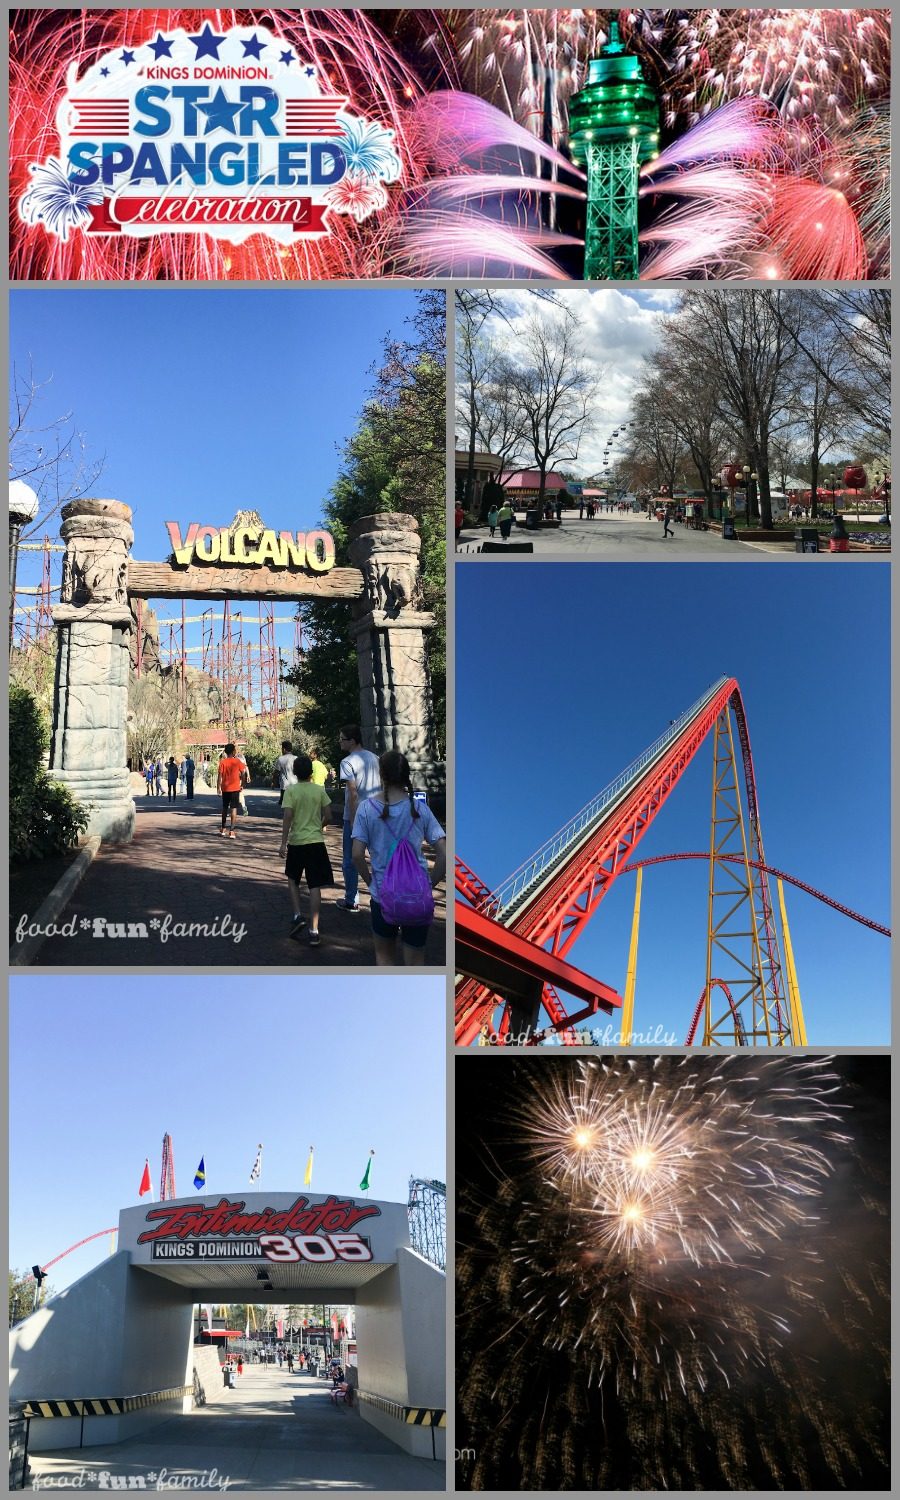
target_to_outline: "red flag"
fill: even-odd
[[[139,1196],[143,1196],[144,1194],[152,1191],[152,1186],[149,1169],[149,1160],[146,1159],[143,1173],[139,1189]]]

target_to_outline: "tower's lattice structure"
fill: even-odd
[[[609,41],[589,63],[586,86],[571,98],[569,114],[569,143],[573,160],[587,169],[587,196],[584,275],[586,280],[635,280],[638,276],[638,174],[641,165],[657,154],[659,135],[658,107],[655,94],[643,77],[640,60],[625,50],[616,21],[611,22]]]
[[[446,1270],[446,1185],[441,1181],[418,1179],[411,1177],[409,1181],[408,1214],[411,1244],[416,1251],[441,1270]]]

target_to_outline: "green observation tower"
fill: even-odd
[[[584,276],[586,280],[638,279],[638,176],[640,165],[657,155],[659,134],[658,105],[653,91],[643,79],[639,58],[626,52],[616,20],[611,22],[609,40],[597,58],[590,60],[585,87],[571,98],[569,113],[569,142],[572,159],[587,172],[587,203]]]

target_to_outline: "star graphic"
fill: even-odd
[[[221,85],[208,103],[198,103],[197,108],[206,115],[206,125],[204,134],[208,134],[217,129],[224,129],[236,135],[235,117],[244,107],[243,103],[230,103]]]
[[[315,67],[311,66],[307,66],[305,69],[306,76],[311,78],[315,76]]]
[[[280,53],[280,61],[288,65],[295,60],[291,51]]]
[[[110,69],[104,67],[100,69],[101,76],[105,77],[109,76]]]
[[[123,50],[122,54],[120,56],[120,60],[127,66],[136,60],[134,51]]]
[[[156,930],[160,929],[162,925],[160,919],[156,918],[151,918],[149,925],[151,929]]]
[[[249,41],[242,40],[242,44],[245,57],[253,57],[258,60],[265,45],[261,40],[256,37],[255,33]]]
[[[89,918],[82,918],[79,922],[80,930],[89,930],[93,924]]]
[[[161,32],[158,32],[156,38],[152,43],[148,44],[154,52],[154,56],[158,61],[162,56],[172,57],[173,40],[164,38]]]
[[[199,35],[187,37],[196,47],[196,60],[204,56],[209,56],[218,59],[218,47],[225,39],[224,35],[218,35],[212,32],[210,25],[206,22],[202,31]]]

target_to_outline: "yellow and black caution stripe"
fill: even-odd
[[[192,1392],[192,1386],[183,1386],[123,1397],[117,1397],[40,1400],[27,1401],[22,1406],[21,1415],[28,1418],[68,1418],[75,1417],[124,1415],[161,1402],[179,1398]]]
[[[406,1407],[405,1424],[429,1427],[446,1427],[446,1410],[420,1407],[416,1408]]]
[[[446,1428],[446,1410],[427,1407],[416,1407],[406,1406],[369,1392],[358,1391],[358,1400],[374,1406],[407,1425]]]

